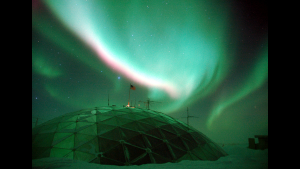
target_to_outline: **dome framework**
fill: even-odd
[[[32,129],[32,159],[36,159],[50,157],[62,157],[94,163],[110,165],[137,165],[153,163],[179,162],[183,160],[215,160],[228,154],[223,149],[203,134],[190,126],[163,113],[151,110],[130,107],[122,108],[108,106],[106,107],[99,107],[72,112],[55,118],[37,126]]]

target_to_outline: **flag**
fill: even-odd
[[[136,88],[132,85],[130,85],[130,89],[135,90]]]

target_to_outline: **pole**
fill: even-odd
[[[188,106],[187,108],[187,123],[189,126],[189,119],[188,110]]]
[[[35,126],[36,127],[38,122],[38,118],[37,118]]]
[[[147,104],[147,108],[149,111],[149,105],[150,99],[148,97]]]
[[[180,117],[183,118],[187,118],[187,124],[189,127],[189,118],[192,117],[199,118],[194,116],[189,116],[188,110],[188,106],[187,108],[187,117]]]
[[[109,92],[108,94],[108,107],[109,105]]]
[[[128,102],[128,106],[129,108],[130,98],[130,87],[129,90],[129,97]],[[131,88],[131,83],[130,86]]]

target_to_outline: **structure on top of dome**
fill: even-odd
[[[37,126],[32,129],[32,159],[36,159],[48,157],[62,157],[94,163],[110,165],[138,165],[150,163],[155,163],[178,162],[184,160],[215,160],[228,154],[219,146],[203,134],[190,126],[161,112],[145,109],[127,107],[123,108],[119,108],[114,106],[108,106],[106,107],[99,107],[72,112],[55,118]]]

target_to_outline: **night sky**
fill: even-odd
[[[217,143],[247,143],[249,137],[268,134],[268,18],[267,5],[262,1],[247,1],[160,0],[46,0],[32,0],[32,126],[37,118],[39,124],[43,122],[70,112],[93,107],[107,106],[109,97],[109,104],[120,107],[127,106],[130,92],[130,105],[143,108],[148,98],[152,101],[157,101],[150,104],[150,109],[163,112],[186,123],[186,111],[188,106],[189,115],[196,118],[189,118],[189,124],[203,133]],[[137,90],[130,90],[130,84],[134,85]]]

